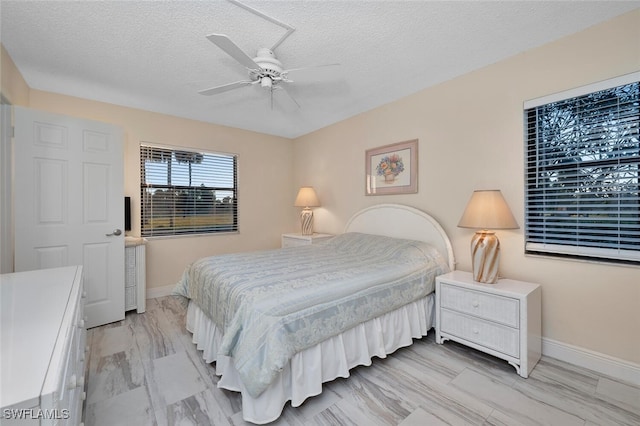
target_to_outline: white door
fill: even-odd
[[[124,319],[124,244],[123,141],[122,132],[118,127],[109,124],[15,107],[14,168],[15,248],[15,270],[20,271],[82,264],[86,306],[87,327],[92,327]]]

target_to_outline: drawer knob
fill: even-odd
[[[84,402],[86,399],[86,392],[83,391],[82,394],[81,398]]]
[[[479,330],[476,328],[474,328],[473,331],[474,334],[479,334]]]
[[[472,303],[472,306],[477,308],[479,306],[479,302],[476,300],[475,299]]]
[[[78,328],[84,328],[85,326],[85,322],[82,318],[79,322],[78,326],[80,327]]]

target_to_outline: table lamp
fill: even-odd
[[[297,195],[294,206],[299,207],[303,207],[300,217],[302,230],[302,235],[313,235],[313,212],[310,207],[315,207],[320,206],[320,203],[313,187],[301,187]]]
[[[471,241],[471,249],[473,276],[475,281],[485,283],[496,283],[498,278],[499,256],[499,241],[492,229],[515,229],[519,227],[500,190],[477,190],[473,193],[459,222],[457,227],[478,229]]]

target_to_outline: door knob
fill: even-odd
[[[115,229],[112,233],[108,234],[104,234],[107,236],[118,236],[122,234],[122,231],[119,229]]]

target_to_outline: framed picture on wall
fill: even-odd
[[[365,179],[366,195],[379,195],[398,194],[417,193],[418,161],[418,140],[414,139],[366,150],[365,159]]]

